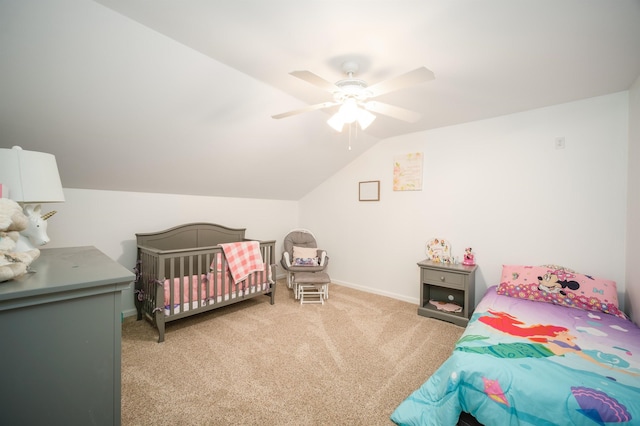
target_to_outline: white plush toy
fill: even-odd
[[[9,199],[0,198],[0,282],[10,280],[26,273],[30,264],[39,257],[40,253],[39,249],[34,249],[23,252],[15,252],[16,244],[19,237],[19,232],[24,230],[28,227],[29,220],[23,212],[22,208],[14,201]]]

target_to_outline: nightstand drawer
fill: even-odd
[[[450,288],[464,289],[465,283],[465,279],[466,275],[462,274],[448,272],[430,269],[423,269],[422,272],[423,278],[422,276],[423,282],[446,286]]]

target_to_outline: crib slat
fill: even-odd
[[[187,282],[187,289],[188,295],[187,299],[188,301],[187,306],[184,310],[189,310],[192,308],[194,300],[193,299],[193,289],[194,281],[193,283],[194,278],[193,269],[193,256],[188,256],[186,259],[188,263],[187,272],[186,270],[186,275],[182,274],[180,275],[188,277]]]
[[[201,265],[201,269],[203,272],[207,271],[207,266],[211,264],[209,257],[209,253],[202,254],[202,258],[205,265]],[[209,288],[209,283],[207,280],[204,284],[204,297],[208,300],[210,299]],[[210,276],[208,275],[204,275],[208,278]]]
[[[170,264],[169,282],[165,285],[169,285],[170,291],[169,290],[170,298],[170,314],[173,315],[175,310],[175,301],[174,288],[173,283],[176,276],[175,273],[175,263],[173,258],[169,258]]]
[[[205,279],[207,275],[203,272],[206,271],[203,263],[206,255],[202,254],[197,256],[198,263],[198,290],[199,294],[198,299],[199,299],[198,306],[199,307],[206,305],[209,298],[207,292],[209,288]]]

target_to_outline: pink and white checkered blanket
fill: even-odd
[[[235,285],[247,278],[252,272],[259,272],[264,270],[264,262],[260,250],[260,243],[257,241],[246,241],[244,242],[239,242],[220,244],[221,247],[225,254],[230,272],[233,278]]]

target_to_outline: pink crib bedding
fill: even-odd
[[[164,304],[165,308],[201,301],[215,300],[220,298],[226,299],[230,294],[234,296],[238,292],[243,292],[249,290],[257,285],[262,289],[264,284],[269,284],[269,278],[265,271],[270,271],[267,265],[263,263],[263,269],[250,274],[242,281],[235,284],[233,278],[227,268],[224,275],[222,271],[212,271],[206,274],[177,277],[172,280],[167,278],[163,283],[164,293]]]

